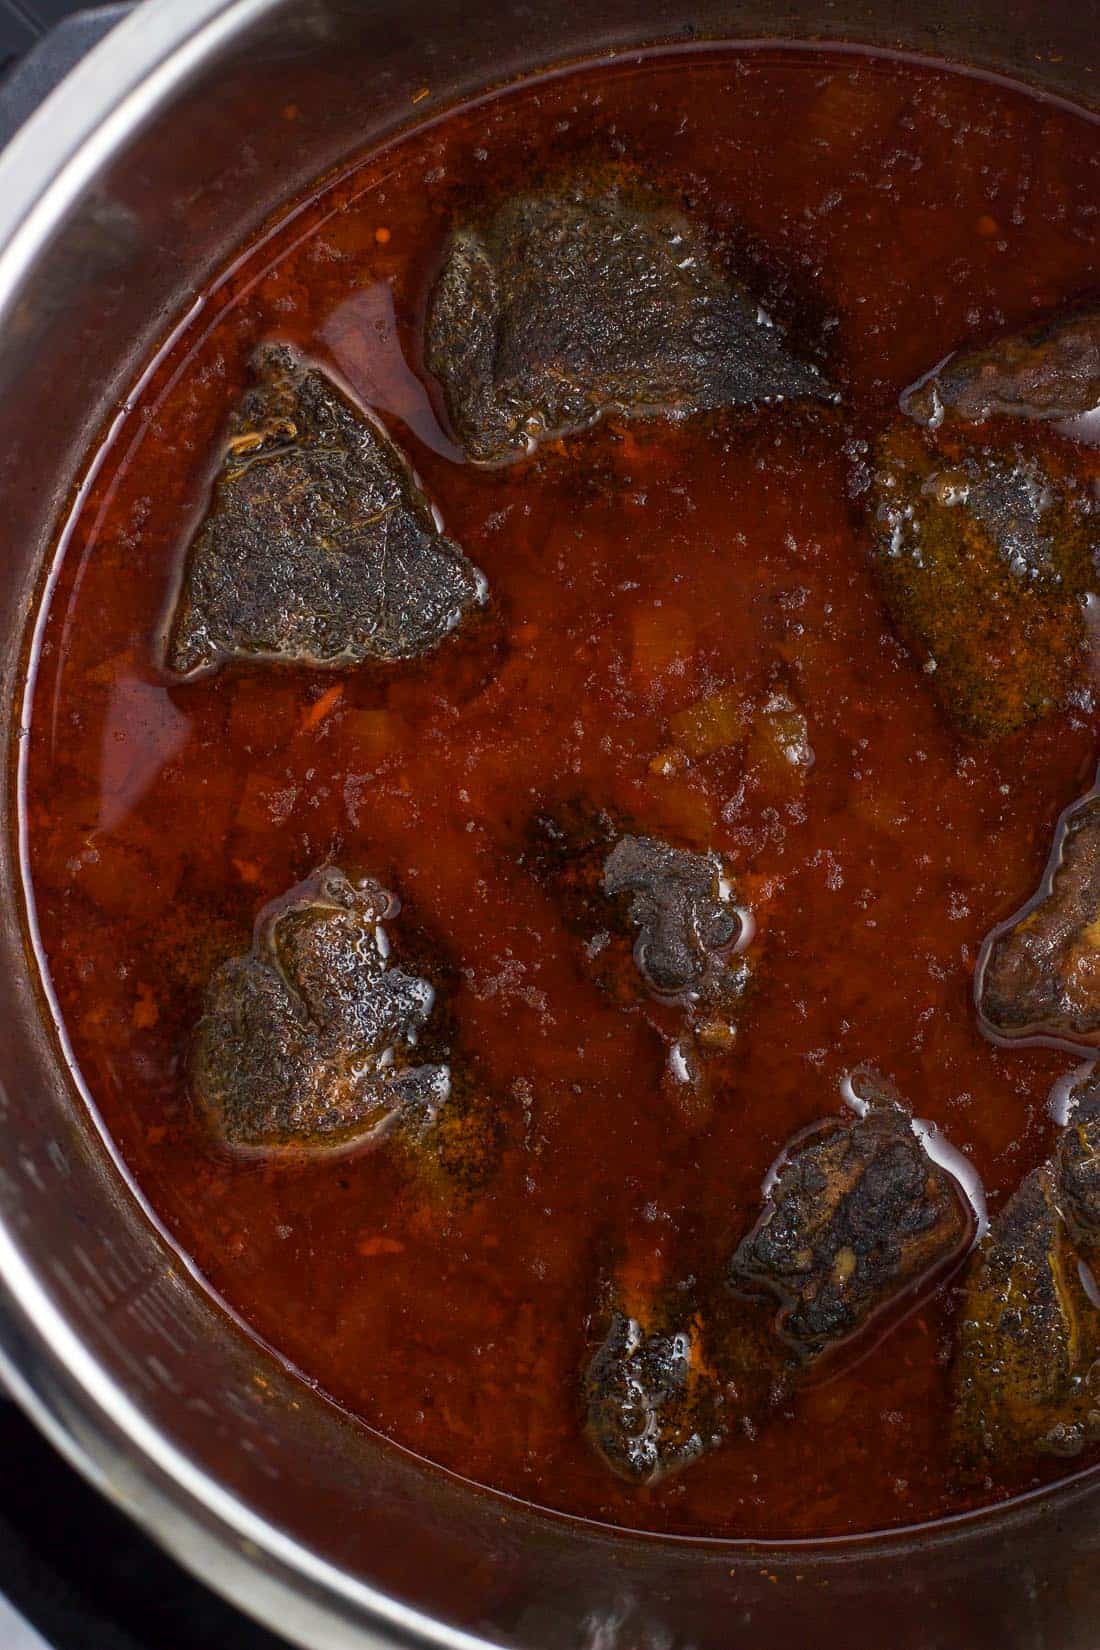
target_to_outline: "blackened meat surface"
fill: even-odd
[[[1057,318],[993,342],[987,347],[957,352],[902,397],[902,409],[917,422],[934,427],[947,415],[976,423],[995,415],[1042,421],[1063,421],[1100,406],[1100,309],[1093,308]]]
[[[828,1354],[834,1375],[845,1351],[859,1355],[858,1330],[918,1287],[941,1281],[952,1262],[961,1262],[975,1229],[973,1213],[954,1179],[929,1157],[889,1087],[871,1070],[852,1073],[853,1092],[870,1110],[859,1121],[830,1120],[795,1138],[777,1167],[764,1210],[726,1267],[705,1266],[674,1290],[616,1289],[606,1336],[589,1364],[584,1385],[590,1436],[609,1467],[637,1483],[652,1483],[739,1435],[754,1436]]]
[[[1084,1081],[1079,1083],[1071,1096],[1070,1118],[1060,1137],[1055,1159],[1060,1209],[1076,1247],[1087,1264],[1100,1271],[1100,1079],[1094,1066]]]
[[[993,1467],[1010,1471],[1040,1454],[1072,1456],[1100,1435],[1100,1312],[1088,1297],[1079,1262],[1059,1206],[1063,1196],[1056,1167],[1046,1164],[1029,1173],[995,1220],[972,1264],[961,1309],[959,1342],[954,1371],[955,1403],[953,1437],[960,1470],[980,1475]]]
[[[263,910],[258,918],[252,951],[227,961],[212,977],[192,1045],[191,1072],[194,1096],[229,1145],[242,1148],[341,1145],[360,1138],[398,1117],[416,1134],[432,1123],[448,1098],[451,1071],[446,1063],[416,1063],[414,1046],[431,1013],[435,995],[432,984],[388,965],[388,946],[382,922],[396,913],[397,900],[370,879],[354,884],[336,867],[327,867]]]
[[[904,1110],[885,1106],[855,1122],[817,1125],[792,1143],[780,1161],[763,1213],[738,1247],[729,1270],[733,1288],[765,1287],[780,1303],[778,1328],[805,1356],[814,1356],[858,1330],[870,1317],[962,1253],[973,1229],[970,1213],[954,1180],[926,1154]]]
[[[520,195],[505,202],[486,225],[462,227],[453,234],[430,304],[426,352],[429,368],[441,382],[452,424],[471,459],[496,463],[524,454],[532,440],[580,430],[611,410],[642,417],[666,410],[678,413],[829,393],[818,369],[797,359],[747,289],[717,270],[697,230],[676,209],[640,199],[640,191],[580,184],[555,193]]]
[[[167,664],[181,676],[208,670],[231,658],[262,659],[329,667],[413,658],[432,650],[484,596],[484,580],[456,545],[442,535],[407,463],[382,428],[357,409],[328,378],[281,347],[268,347],[255,360],[255,382],[231,420],[228,442],[210,509],[188,551],[182,589],[168,638]]]
[[[612,1470],[635,1483],[650,1484],[690,1464],[722,1440],[722,1398],[712,1372],[705,1365],[698,1326],[689,1321],[679,1326],[658,1312],[643,1321],[615,1307],[607,1334],[591,1361],[585,1378],[585,1397],[590,1435],[595,1447]]]
[[[550,889],[568,927],[583,943],[588,965],[610,993],[624,1000],[637,995],[639,984],[658,998],[713,1005],[730,1004],[746,989],[746,964],[735,952],[743,921],[734,902],[733,885],[718,854],[676,848],[656,838],[632,834],[607,812],[572,803],[541,814],[532,821],[527,862],[537,878]]]
[[[989,936],[977,974],[977,1005],[987,1028],[1004,1037],[1041,1037],[1093,1047],[1100,1041],[1100,798],[1092,793],[1061,816],[1052,857],[1036,898]]]
[[[872,490],[874,557],[885,602],[899,631],[917,650],[941,705],[959,729],[982,740],[1001,738],[1054,711],[1084,679],[1087,640],[1081,599],[1095,585],[1095,532],[1091,503],[1050,454],[969,444],[948,433],[932,436],[900,422],[878,444]]]
[[[712,995],[725,966],[725,956],[738,937],[742,923],[731,903],[732,891],[717,855],[677,849],[652,837],[624,835],[604,862],[603,890],[611,898],[627,895],[629,921],[638,930],[633,953],[640,974],[652,990],[666,996],[704,997]]]

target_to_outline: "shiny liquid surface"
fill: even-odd
[[[747,1436],[651,1489],[615,1480],[585,1438],[580,1388],[608,1279],[628,1254],[668,1280],[720,1263],[755,1218],[767,1169],[792,1133],[842,1111],[845,1074],[869,1061],[970,1161],[994,1212],[1053,1139],[1046,1100],[1073,1058],[1048,1049],[995,1049],[978,1031],[970,996],[981,938],[1033,890],[1058,812],[1092,781],[1098,728],[1091,701],[989,749],[953,735],[885,615],[871,575],[857,489],[862,446],[893,413],[899,391],[953,348],[1088,291],[1100,276],[1100,132],[1085,117],[985,80],[857,54],[713,49],[576,71],[487,101],[412,134],[320,190],[217,283],[111,429],[72,519],[43,637],[33,701],[25,802],[30,872],[43,954],[75,1057],[108,1131],[161,1220],[225,1301],[303,1374],[375,1429],[471,1479],[577,1515],[676,1533],[764,1537],[840,1534],[938,1517],[1033,1483],[959,1484],[946,1438],[957,1275],[841,1372],[809,1384]],[[795,342],[817,351],[843,392],[843,407],[774,407],[673,424],[611,421],[502,470],[461,463],[420,360],[424,305],[450,223],[499,193],[607,158],[629,162],[688,201]],[[156,662],[185,540],[204,509],[224,427],[258,342],[293,342],[382,417],[492,592],[488,614],[419,663],[331,673],[235,665],[206,680],[173,684]],[[317,1159],[234,1158],[191,1105],[184,1059],[209,972],[248,944],[258,908],[330,859],[400,891],[408,925],[443,940],[453,969],[457,1052],[473,1050],[498,1095],[505,1150],[495,1178],[473,1201],[441,1197],[385,1146]],[[576,798],[611,809],[649,833],[725,856],[759,927],[761,964],[727,1084],[695,1105],[667,1081],[668,1050],[645,1013],[600,995],[548,893],[522,861],[533,812]],[[779,689],[803,707],[815,760],[800,788],[738,747],[669,762],[670,718],[719,689],[758,705]]]

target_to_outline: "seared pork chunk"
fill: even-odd
[[[596,1448],[614,1472],[634,1482],[648,1484],[686,1466],[719,1443],[722,1435],[721,1396],[712,1372],[706,1366],[700,1327],[689,1319],[681,1324],[657,1309],[642,1319],[615,1308],[612,1312],[607,1334],[588,1366],[585,1379],[585,1397],[590,1435]]]
[[[960,1337],[954,1372],[955,1408],[953,1427],[957,1457],[963,1472],[981,1474],[993,1467],[1012,1470],[1041,1454],[1072,1455],[1100,1436],[1100,1319],[1060,1207],[1062,1192],[1059,1168],[1051,1162],[1031,1171],[994,1221],[973,1262],[961,1308]]]
[[[231,659],[262,660],[330,667],[413,658],[433,650],[485,596],[484,579],[453,542],[443,536],[413,473],[382,427],[356,408],[326,376],[281,347],[270,347],[256,356],[254,384],[234,414],[211,505],[187,553],[182,588],[169,631],[166,662],[172,671],[185,676],[210,670]]]
[[[1007,1037],[1038,1037],[1090,1047],[1100,1042],[1100,797],[1091,794],[1062,815],[1056,834],[1053,853],[1038,893],[1026,907],[990,934],[976,976],[977,1003],[984,1023],[997,1035]]]
[[[1061,315],[977,349],[961,349],[902,397],[902,408],[914,421],[934,427],[946,417],[976,422],[995,416],[1044,421],[1064,421],[1100,406],[1100,310],[1094,308]]]
[[[733,882],[718,854],[677,848],[656,838],[630,832],[609,814],[576,804],[540,814],[532,821],[528,864],[560,904],[564,921],[583,943],[586,962],[607,989],[624,1000],[637,995],[640,987],[654,997],[688,1006],[730,1004],[743,993],[747,980],[744,960],[736,954],[743,921],[735,902]]]
[[[470,458],[495,464],[522,455],[533,441],[581,430],[612,410],[638,417],[663,412],[688,414],[714,408],[829,394],[819,369],[798,359],[748,290],[717,267],[697,230],[682,213],[631,188],[578,182],[560,191],[519,195],[504,202],[486,223],[458,228],[451,238],[429,308],[426,362],[441,383],[451,421]]]
[[[384,921],[397,913],[397,900],[372,880],[354,883],[340,870],[328,866],[263,909],[258,919],[251,951],[228,961],[213,975],[192,1046],[191,1071],[194,1095],[229,1144],[236,1147],[327,1146],[363,1138],[399,1116],[415,1117],[417,1128],[432,1120],[447,1100],[451,1076],[447,1063],[419,1063],[414,1049],[433,1009],[435,994],[431,983],[389,965]]]
[[[779,1303],[778,1330],[804,1356],[812,1358],[861,1329],[871,1317],[962,1255],[973,1231],[972,1217],[955,1180],[928,1156],[901,1107],[881,1105],[856,1121],[819,1124],[791,1143],[780,1160],[762,1214],[736,1250],[728,1273],[733,1288],[766,1288]]]
[[[901,634],[916,650],[940,704],[958,729],[985,741],[1003,737],[1055,711],[1084,680],[1087,655],[1083,598],[1095,584],[1096,527],[1092,503],[1053,454],[973,444],[944,431],[934,437],[900,422],[880,440],[876,452],[871,496],[874,559],[885,602]]]

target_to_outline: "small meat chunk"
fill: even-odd
[[[961,1469],[982,1475],[994,1466],[1003,1472],[1042,1454],[1073,1456],[1100,1435],[1100,1314],[1091,1301],[1059,1205],[1061,1198],[1057,1169],[1048,1163],[1029,1173],[995,1220],[971,1264],[962,1308],[960,1336],[954,1370],[953,1444]]]
[[[743,919],[734,901],[733,883],[718,855],[676,848],[656,838],[632,834],[608,813],[573,804],[539,816],[533,822],[527,863],[553,895],[568,926],[583,943],[587,965],[610,993],[624,1001],[637,997],[640,985],[650,997],[692,1009],[710,1006],[720,1015],[742,996],[748,983],[748,962],[737,953]]]
[[[778,1163],[763,1213],[735,1251],[728,1278],[734,1289],[767,1289],[780,1303],[777,1329],[805,1358],[814,1357],[858,1331],[871,1317],[963,1254],[974,1229],[970,1210],[955,1180],[929,1157],[914,1132],[908,1115],[898,1107],[884,1106],[853,1122],[818,1124],[792,1142]]]
[[[722,1440],[721,1392],[704,1358],[698,1325],[689,1320],[680,1326],[657,1310],[645,1322],[615,1307],[606,1337],[589,1364],[585,1381],[585,1398],[590,1434],[595,1447],[613,1472],[637,1484],[651,1484],[692,1463]]]
[[[416,1133],[432,1122],[448,1099],[452,1077],[447,1063],[417,1063],[414,1047],[434,1008],[435,992],[430,982],[390,966],[384,922],[398,911],[397,899],[370,879],[354,883],[336,867],[326,867],[262,910],[251,951],[222,964],[210,981],[190,1054],[193,1095],[228,1144],[236,1148],[329,1147],[361,1140],[398,1118]]]
[[[676,209],[621,186],[600,187],[581,181],[556,193],[530,193],[507,199],[485,225],[461,227],[452,235],[430,303],[426,352],[428,367],[441,383],[450,419],[470,459],[495,464],[520,456],[537,440],[582,430],[612,410],[638,418],[664,412],[688,414],[721,407],[800,397],[826,397],[829,389],[818,368],[799,360],[746,288],[717,269],[697,229]]]
[[[958,729],[984,741],[1001,738],[1054,711],[1083,680],[1087,655],[1082,597],[1095,585],[1095,532],[1091,502],[1052,455],[973,445],[946,433],[935,437],[899,422],[882,438],[877,449],[872,490],[874,560],[886,604],[901,634],[918,652],[941,705]]]
[[[741,921],[732,903],[732,889],[717,855],[676,849],[654,838],[626,835],[619,840],[604,864],[603,890],[612,899],[627,895],[629,920],[638,931],[633,954],[640,974],[653,991],[668,997],[708,997],[713,994],[715,979],[724,969],[726,955],[741,931]]]
[[[182,589],[168,637],[167,664],[173,672],[187,676],[213,669],[229,659],[255,659],[331,667],[413,658],[433,650],[485,596],[484,578],[455,544],[442,535],[412,471],[383,429],[352,404],[323,373],[306,366],[284,347],[268,347],[255,360],[255,382],[231,420],[226,453],[215,484],[212,503],[187,553]]]
[[[1001,1037],[1047,1039],[1086,1046],[1100,1045],[1100,797],[1092,793],[1063,814],[1056,833],[1053,853],[1038,893],[1021,912],[993,931],[986,942],[976,975],[977,1006],[987,1028]]]
[[[958,1182],[929,1156],[891,1090],[874,1072],[864,1069],[852,1074],[852,1093],[869,1111],[856,1122],[829,1121],[797,1136],[769,1177],[772,1186],[763,1212],[722,1271],[706,1266],[676,1290],[618,1289],[607,1334],[585,1373],[585,1398],[592,1441],[614,1472],[646,1485],[689,1464],[739,1431],[754,1433],[810,1374],[818,1359],[859,1355],[858,1332],[883,1312],[962,1261],[975,1232],[975,1218]]]
[[[1059,316],[981,348],[956,352],[901,398],[902,411],[916,421],[934,428],[948,415],[974,423],[996,416],[1042,421],[1061,421],[1085,413],[1100,405],[1100,310],[1094,309]]]
[[[1078,1083],[1072,1093],[1070,1118],[1060,1137],[1054,1162],[1059,1195],[1059,1207],[1078,1252],[1089,1265],[1100,1271],[1100,1076],[1094,1066],[1084,1081]]]

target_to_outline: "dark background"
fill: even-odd
[[[53,25],[80,9],[79,5],[60,0],[0,0],[0,73],[10,67],[15,58],[23,54],[49,31]]]

